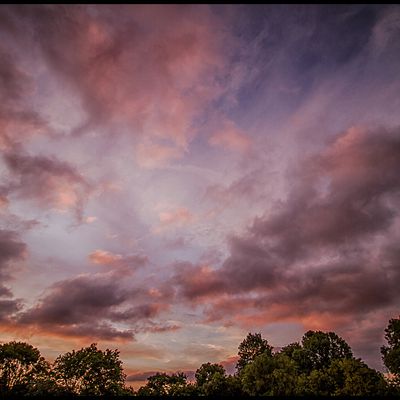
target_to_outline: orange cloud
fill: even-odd
[[[96,264],[104,265],[113,264],[118,261],[121,260],[122,256],[120,255],[114,254],[107,251],[100,250],[96,250],[90,254],[89,257],[90,261]]]
[[[2,209],[7,208],[9,204],[9,202],[6,196],[4,196],[0,195],[0,212],[1,210]]]

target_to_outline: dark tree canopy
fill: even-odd
[[[58,357],[55,361],[54,368],[59,385],[68,393],[84,395],[112,395],[123,394],[126,390],[124,383],[125,379],[125,375],[122,368],[122,363],[119,359],[119,350],[108,350],[103,351],[98,349],[95,343],[78,351],[74,350]]]
[[[199,369],[198,368],[195,374],[196,383],[198,386],[202,386],[211,381],[214,376],[214,375],[218,374],[223,377],[227,374],[226,373],[225,370],[223,366],[219,364],[212,364],[208,362],[201,365]]]
[[[307,331],[302,338],[302,343],[303,349],[307,352],[307,356],[311,362],[312,368],[319,369],[328,368],[333,360],[353,358],[353,355],[350,347],[343,339],[333,332],[326,333],[321,331]]]
[[[241,342],[238,348],[238,353],[239,359],[236,367],[239,372],[247,365],[255,359],[259,355],[266,353],[271,356],[273,347],[269,345],[267,340],[262,338],[261,333],[257,333],[253,334],[252,333],[248,333],[247,337]]]
[[[390,320],[388,325],[385,331],[385,338],[388,345],[381,347],[382,358],[385,365],[390,373],[394,375],[393,383],[398,389],[400,392],[400,316],[399,318]]]
[[[250,363],[244,367],[241,373],[243,389],[247,395],[265,396],[288,396],[296,394],[297,378],[298,375],[295,364],[290,358],[285,355],[279,354],[273,355],[265,352],[258,356]]]
[[[57,357],[53,364],[48,363],[40,354],[39,350],[26,343],[14,341],[0,345],[0,397],[11,395],[20,397],[25,396],[67,395],[90,396],[217,396],[233,396],[240,397],[244,395],[257,396],[347,396],[400,395],[400,319],[391,319],[385,331],[386,345],[381,348],[384,363],[393,376],[389,378],[371,368],[360,359],[354,358],[351,348],[343,339],[333,332],[307,331],[300,342],[291,343],[275,353],[267,340],[263,339],[260,333],[249,333],[239,346],[239,357],[236,374],[228,376],[222,364],[212,363],[204,363],[195,371],[195,382],[188,381],[186,374],[182,372],[172,373],[157,373],[149,377],[146,384],[136,391],[125,385],[126,376],[123,371],[118,350],[101,350],[94,344],[76,351],[69,352]]]
[[[49,374],[49,365],[41,355],[39,350],[28,344],[23,342],[16,342],[14,341],[0,345],[0,393],[25,394],[35,390],[36,384]]]
[[[228,383],[227,379],[226,372],[222,365],[218,364],[204,363],[197,370],[195,374],[196,384],[199,394],[207,396],[214,395],[221,395],[225,394],[228,390]]]
[[[339,396],[368,396],[385,395],[387,391],[385,380],[382,374],[370,368],[359,359],[342,358],[334,360],[327,372],[333,381],[334,385],[333,394]]]
[[[157,373],[149,377],[146,385],[142,387],[138,390],[138,396],[174,396],[189,395],[194,393],[193,386],[187,383],[187,376],[183,373],[176,373],[169,375],[166,373]]]
[[[280,354],[284,355],[288,357],[295,362],[297,370],[300,372],[307,373],[311,372],[313,367],[309,352],[305,349],[297,342],[289,344],[281,349]]]

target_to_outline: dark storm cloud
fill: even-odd
[[[21,325],[38,326],[52,332],[60,333],[67,336],[95,337],[103,339],[134,338],[134,332],[141,330],[146,331],[146,325],[151,331],[153,327],[152,320],[169,307],[163,303],[163,299],[154,299],[146,289],[123,287],[121,276],[113,274],[97,274],[95,275],[86,275],[59,282],[51,286],[36,305],[20,314],[17,321]],[[130,326],[126,329],[116,329],[112,323],[123,323]]]
[[[225,298],[208,311],[214,315],[229,315],[229,309],[238,311],[240,302],[265,313],[265,318],[273,320],[316,313],[335,315],[346,315],[366,313],[392,306],[399,300],[400,270],[398,254],[392,248],[395,238],[388,233],[399,216],[400,178],[400,128],[365,130],[353,128],[335,138],[324,151],[302,163],[296,174],[287,201],[277,206],[273,215],[256,218],[246,235],[230,238],[230,254],[221,268],[217,270],[189,265],[179,267],[175,278],[183,296],[195,301],[242,293],[245,299]],[[250,290],[258,294],[257,298],[245,296]]]

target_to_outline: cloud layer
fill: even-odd
[[[272,213],[256,218],[246,234],[230,238],[230,255],[218,270],[207,266],[181,265],[177,268],[176,283],[182,296],[191,302],[208,304],[205,312],[208,319],[229,321],[233,318],[249,327],[256,323],[284,320],[300,320],[314,328],[339,329],[346,323],[349,327],[359,319],[366,319],[375,312],[386,309],[388,316],[399,299],[398,287],[400,283],[399,259],[395,244],[398,239],[400,180],[398,173],[400,166],[400,132],[398,128],[369,130],[352,128],[338,136],[320,153],[307,159],[297,168],[292,188],[284,202],[277,204]]]
[[[43,5],[3,6],[0,14],[0,340],[32,335],[51,352],[74,341],[118,341],[131,371],[194,370],[207,354],[212,362],[231,362],[242,336],[254,329],[271,333],[270,343],[280,346],[302,329],[332,329],[343,335],[360,355],[379,367],[379,348],[388,318],[398,315],[399,257],[400,152],[399,7],[394,5],[313,6],[309,5],[266,5],[257,7],[220,5]]]

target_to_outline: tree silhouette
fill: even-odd
[[[125,378],[122,367],[122,363],[119,359],[119,350],[108,350],[103,351],[98,349],[95,343],[90,346],[77,351],[74,350],[58,357],[55,361],[54,365],[54,369],[59,385],[68,393],[80,395],[116,395],[126,393],[127,389],[124,384]]]
[[[298,374],[296,369],[296,365],[290,358],[285,355],[281,354],[272,355],[266,351],[260,355],[256,356],[254,360],[246,365],[242,371],[241,376],[243,389],[246,394],[254,396],[288,396],[296,394]]]
[[[0,393],[5,394],[16,394],[20,395],[35,391],[40,384],[46,380],[50,373],[50,367],[47,361],[40,355],[40,351],[29,344],[22,342],[16,342],[14,341],[0,345]]]
[[[187,376],[183,373],[176,373],[169,375],[166,373],[157,373],[151,376],[147,380],[147,384],[139,389],[137,393],[140,396],[178,396],[194,394],[195,390],[194,386],[187,383]]]
[[[227,392],[228,388],[228,384],[225,370],[222,365],[218,364],[212,364],[208,362],[201,365],[199,369],[196,370],[195,376],[197,389],[199,394],[207,396],[214,395],[222,395]]]
[[[399,394],[400,374],[400,319],[391,319],[385,331],[387,345],[381,347],[383,361],[394,378],[389,381],[389,385],[383,374],[369,367],[360,359],[354,358],[350,346],[334,332],[307,331],[300,342],[291,343],[274,354],[267,340],[262,338],[261,333],[249,333],[239,346],[239,356],[236,375],[227,375],[223,365],[212,363],[203,363],[195,372],[195,382],[188,382],[185,373],[157,373],[149,377],[146,384],[136,392],[125,385],[126,376],[123,371],[118,350],[99,350],[96,344],[61,355],[51,365],[41,356],[39,350],[27,343],[14,341],[0,345],[0,397],[11,395],[21,396],[44,395],[74,395],[107,396],[120,395],[131,396],[135,394],[141,396],[240,396],[244,395],[303,396],[362,396]]]
[[[387,368],[390,373],[393,374],[393,378],[391,381],[392,384],[397,390],[400,394],[400,316],[399,318],[390,320],[388,325],[385,331],[385,338],[388,344],[387,346],[382,346],[381,349],[382,357],[384,364]]]
[[[247,337],[241,342],[238,348],[238,353],[239,359],[236,367],[239,373],[244,367],[254,360],[256,356],[263,354],[265,351],[268,355],[272,355],[272,346],[269,345],[267,340],[262,338],[261,333],[257,333],[253,334],[252,333],[248,333]]]
[[[310,330],[304,334],[302,341],[302,345],[311,364],[313,369],[317,369],[328,368],[333,360],[353,358],[353,355],[350,347],[343,339],[333,332],[312,331]]]

